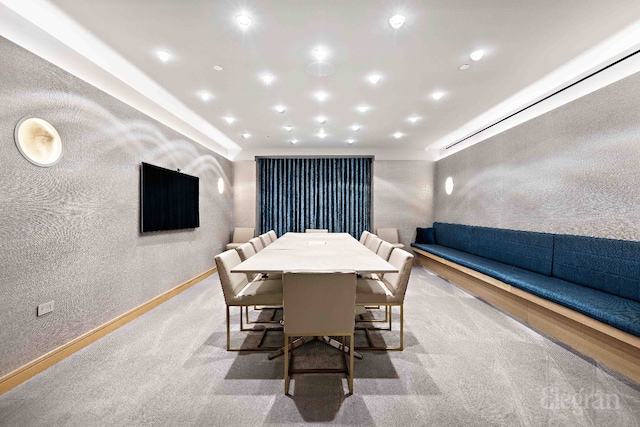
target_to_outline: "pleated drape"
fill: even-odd
[[[346,232],[358,239],[364,229],[371,230],[371,174],[372,158],[257,158],[259,233],[273,230],[280,236],[287,232],[303,232],[308,228],[327,229],[331,232]]]

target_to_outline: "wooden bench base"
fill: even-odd
[[[412,248],[416,254],[417,262],[480,298],[510,314],[536,329],[549,335],[640,384],[640,338],[567,308],[534,295],[476,271],[447,260],[417,248]]]

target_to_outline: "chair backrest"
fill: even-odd
[[[242,262],[237,250],[230,249],[214,257],[220,280],[225,301],[228,305],[235,297],[248,283],[247,276],[243,273],[232,273],[230,270],[234,267]]]
[[[266,233],[271,237],[272,242],[275,242],[277,239],[278,238],[277,235],[274,230],[271,230]]]
[[[382,240],[377,237],[373,237],[371,240],[370,238],[366,246],[366,247],[372,251],[372,252],[377,253],[378,249],[382,242]]]
[[[369,244],[370,240],[378,236],[374,235],[376,234],[370,233],[366,236],[364,244],[366,247]]]
[[[393,251],[394,247],[391,243],[384,241],[382,241],[376,253],[379,256],[386,261],[388,261],[392,251]]]
[[[359,242],[364,245],[366,241],[367,236],[371,233],[366,230],[364,230],[361,235]]]
[[[399,237],[397,228],[377,228],[376,232],[379,238],[390,243],[399,243]]]
[[[259,237],[255,237],[248,241],[253,245],[253,246],[256,252],[258,252],[264,249],[264,245],[263,245],[261,240]]]
[[[411,271],[414,256],[408,252],[398,248],[394,248],[388,261],[391,264],[400,271],[396,273],[392,272],[384,274],[384,282],[392,293],[394,294],[394,299],[399,303],[403,302]]]
[[[336,335],[353,333],[355,324],[354,316],[355,304],[356,278],[355,272],[284,272],[283,277],[283,301],[284,333],[289,334],[299,334]]]
[[[305,229],[305,233],[328,233],[328,229]]]
[[[271,240],[270,236],[266,233],[263,234],[259,236],[259,237],[264,247],[266,247],[272,243]]]
[[[252,244],[248,242],[249,243],[244,243],[235,249],[237,250],[241,259],[241,261],[245,261],[246,260],[257,253],[254,248]]]
[[[232,241],[234,243],[247,243],[250,239],[254,237],[254,228],[247,228],[237,227],[234,229]]]

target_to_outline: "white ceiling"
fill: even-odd
[[[639,0],[537,0],[528,2],[512,0],[218,0],[61,0],[32,2],[3,0],[4,5],[25,18],[40,6],[49,16],[28,19],[49,33],[95,64],[91,67],[77,65],[78,74],[103,72],[123,87],[114,92],[137,91],[172,114],[188,125],[194,139],[212,140],[211,148],[230,158],[248,158],[256,154],[354,153],[401,152],[407,158],[426,157],[426,148],[441,149],[638,48],[639,38],[612,43],[625,30],[636,29],[640,18]],[[309,74],[305,68],[313,61],[312,50],[321,44],[330,52],[326,61],[335,67],[333,74],[322,78]],[[252,18],[251,28],[242,31],[234,19],[244,9]],[[395,31],[387,21],[396,12],[407,16],[403,27]],[[160,62],[154,52],[162,47],[174,55],[167,63]],[[479,48],[487,52],[481,62],[470,61],[468,54]],[[375,87],[364,78],[374,71],[384,76]],[[312,95],[317,90],[325,90],[330,97],[320,104]],[[265,71],[276,77],[268,87],[258,77]],[[197,94],[204,89],[214,96],[204,103]],[[446,94],[439,102],[429,97],[436,90]],[[535,88],[520,99],[513,96],[536,84]],[[327,118],[324,127],[313,120],[321,114]],[[372,108],[364,114],[355,109],[364,103]],[[542,79],[554,72],[551,83],[540,85]],[[285,114],[274,111],[277,103],[286,106]],[[233,116],[237,121],[229,126],[222,117]],[[463,62],[472,65],[466,72],[458,69]],[[415,115],[421,119],[413,125],[406,119]],[[357,133],[348,127],[357,123],[363,127]],[[328,137],[315,136],[322,126]],[[405,134],[398,140],[391,137],[395,131]],[[66,40],[54,32],[67,30]],[[557,70],[563,66],[568,75],[561,76]],[[293,138],[300,140],[294,147],[287,141]],[[241,137],[243,131],[252,134],[247,140]],[[352,146],[344,142],[350,138],[357,140]],[[222,72],[212,69],[217,64],[223,66]],[[294,127],[289,133],[283,128],[286,124]]]

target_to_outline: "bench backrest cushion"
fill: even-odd
[[[558,278],[629,299],[640,301],[640,242],[570,235],[555,235],[555,245],[553,265],[553,276]]]
[[[552,274],[553,249],[554,242],[553,234],[494,228],[440,223],[435,223],[436,243],[496,261],[511,265],[549,276]]]

